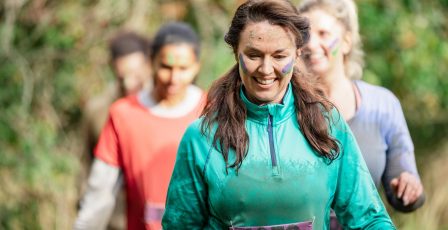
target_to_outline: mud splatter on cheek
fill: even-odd
[[[243,58],[243,56],[240,52],[239,57],[239,65],[244,74],[248,75],[246,74],[248,74],[248,70]]]
[[[336,56],[336,54],[337,54],[339,50],[339,46],[336,47],[337,44],[339,40],[338,38],[335,38],[329,45],[328,47],[331,52],[332,56]]]
[[[283,75],[286,75],[292,72],[294,64],[294,59],[292,59],[288,64],[283,67],[281,71]]]

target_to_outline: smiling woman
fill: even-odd
[[[196,77],[199,71],[200,65],[198,60],[190,44],[172,44],[164,46],[156,57],[153,63],[154,69],[154,97],[163,104],[169,106],[176,104],[184,98],[188,88]]]
[[[153,77],[154,82],[152,90],[145,88],[114,103],[110,108],[107,122],[102,131],[95,152],[95,158],[88,181],[88,188],[83,198],[74,229],[103,229],[103,222],[107,221],[111,208],[114,204],[116,191],[123,181],[126,189],[127,223],[127,229],[161,229],[161,222],[169,180],[174,166],[177,148],[183,133],[188,125],[199,116],[204,104],[204,95],[202,90],[192,84],[199,70],[199,52],[200,42],[198,36],[188,24],[182,23],[168,23],[160,28],[155,37],[152,45]]]
[[[168,190],[166,209],[162,222],[164,229],[328,229],[330,208],[334,209],[340,217],[345,229],[395,229],[383,206],[354,139],[346,124],[339,114],[323,96],[322,92],[299,71],[300,53],[309,38],[309,25],[307,20],[299,15],[296,9],[289,1],[269,0],[248,0],[237,9],[225,39],[232,48],[237,62],[231,70],[213,84],[208,94],[207,103],[202,117],[189,126],[179,146],[176,163]]]
[[[242,33],[238,47],[239,67],[240,65],[239,73],[248,95],[249,99],[259,104],[268,103],[279,103],[284,95],[292,76],[293,65],[298,57],[296,47],[294,43],[293,36],[290,31],[284,29],[280,26],[274,26],[265,21],[264,22],[248,24]]]
[[[317,79],[324,84],[327,96],[338,109],[349,125],[358,143],[374,182],[377,187],[383,186],[388,201],[397,211],[408,212],[414,211],[423,205],[425,198],[416,165],[414,155],[414,147],[403,113],[400,103],[395,95],[383,87],[375,86],[361,80],[363,70],[363,54],[358,26],[356,6],[354,0],[302,0],[299,10],[309,19],[311,26],[311,36],[310,41],[305,49],[307,54],[305,60]]]

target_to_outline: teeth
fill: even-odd
[[[261,79],[255,78],[255,80],[259,83],[263,85],[267,85],[271,84],[276,80],[274,79]]]
[[[310,55],[310,58],[313,59],[318,59],[323,57],[325,56],[321,53],[317,53]]]

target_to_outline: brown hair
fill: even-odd
[[[150,53],[150,49],[151,41],[148,39],[134,32],[125,31],[121,31],[116,35],[109,41],[109,48],[111,61],[116,61],[117,59],[130,54],[135,53],[141,52],[145,57],[149,59]]]
[[[309,12],[316,9],[319,9],[324,11],[336,18],[345,28],[350,34],[352,42],[352,46],[349,52],[344,57],[344,66],[346,75],[351,79],[360,79],[362,78],[364,62],[364,53],[362,49],[362,41],[359,32],[359,28],[356,4],[353,0],[302,0],[298,8],[299,12],[302,13]]]
[[[203,112],[204,118],[202,125],[202,132],[210,131],[212,126],[216,124],[217,128],[213,138],[213,146],[220,150],[228,167],[234,167],[238,170],[248,151],[249,136],[245,128],[247,114],[246,108],[241,98],[240,93],[242,82],[239,74],[238,63],[228,73],[213,83],[207,97],[207,103]],[[296,115],[301,130],[312,147],[318,154],[332,161],[339,155],[339,147],[337,141],[329,135],[330,111],[333,107],[330,102],[323,97],[323,91],[319,89],[311,82],[311,78],[306,76],[298,70],[297,64],[294,69],[291,81],[293,93],[295,101]],[[281,26],[290,30],[295,35],[296,48],[302,48],[309,39],[309,24],[307,20],[299,15],[296,8],[289,1],[269,0],[249,0],[238,8],[231,23],[229,30],[224,39],[233,49],[236,57],[240,35],[248,23],[268,21],[272,24]],[[229,166],[228,153],[230,149],[235,150],[236,160]]]
[[[155,61],[155,56],[158,55],[162,48],[165,46],[173,44],[187,44],[193,48],[196,59],[199,60],[200,56],[200,40],[197,34],[194,30],[189,24],[182,22],[172,22],[164,25],[160,28],[154,38],[151,48],[151,59]]]

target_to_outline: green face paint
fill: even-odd
[[[169,53],[168,54],[168,58],[167,56],[168,61],[167,59],[169,65],[174,65],[175,63],[175,56],[173,54]]]
[[[340,47],[337,48],[331,52],[332,56],[336,56],[337,52],[338,54],[339,48]]]
[[[243,73],[247,75],[248,74],[248,70],[243,58],[243,56],[240,52],[239,57],[239,65]]]
[[[336,56],[336,54],[337,54],[339,50],[339,46],[335,48],[336,45],[339,40],[338,38],[335,38],[330,44],[328,47],[330,51],[331,49],[331,54],[332,56]]]

